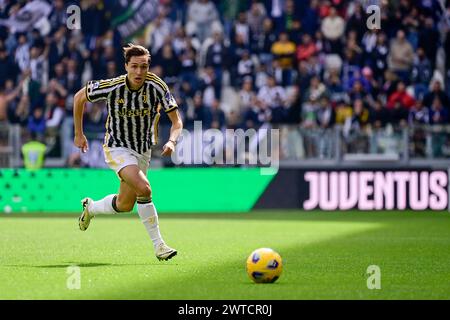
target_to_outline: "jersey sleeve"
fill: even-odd
[[[107,99],[110,92],[116,87],[119,82],[120,84],[120,79],[114,78],[115,79],[97,80],[88,81],[86,85],[86,94],[87,100],[91,102],[95,102]]]
[[[174,97],[170,92],[168,88],[166,92],[165,90],[164,97],[160,100],[164,100],[159,102],[162,104],[160,105],[162,105],[165,112],[168,113],[178,108],[177,102],[176,101]]]
[[[156,82],[159,86],[159,90],[157,90],[158,94],[158,98],[161,105],[163,109],[166,113],[168,113],[178,108],[178,106],[176,101],[174,97],[171,93],[168,87],[160,78],[156,78]]]

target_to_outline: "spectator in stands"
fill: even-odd
[[[417,99],[415,105],[410,109],[409,113],[408,122],[410,126],[413,126],[419,124],[429,124],[430,122],[430,112],[429,108],[424,105],[422,101],[423,100]]]
[[[319,1],[317,0],[311,0],[310,3],[309,7],[307,7],[303,16],[301,20],[303,32],[310,34],[311,36],[314,35],[319,28],[320,24],[319,16],[318,11],[318,7]]]
[[[248,129],[252,128],[255,129],[259,129],[261,125],[265,123],[269,123],[271,119],[271,109],[264,104],[259,98],[255,98],[251,108],[249,108],[244,112],[243,119],[243,125],[244,129]]]
[[[328,89],[329,95],[329,97],[332,102],[336,102],[346,97],[348,93],[344,92],[344,91],[338,72],[331,72],[329,76],[325,81],[324,83]]]
[[[405,127],[407,126],[409,113],[407,109],[403,107],[400,101],[395,101],[393,109],[390,110],[390,123],[396,126]]]
[[[18,66],[8,52],[5,46],[0,42],[0,87],[3,87],[5,83],[8,79],[12,80],[15,84],[17,76],[20,72],[20,70]]]
[[[358,44],[357,33],[353,30],[348,33],[347,38],[345,43],[345,47],[347,51],[351,52],[353,56],[353,59],[360,67],[363,63],[364,51],[362,47]]]
[[[61,126],[65,113],[63,108],[58,105],[58,99],[55,94],[50,92],[46,95],[44,112],[45,118],[45,123],[46,133],[54,135],[59,135],[59,130]]]
[[[327,89],[325,85],[321,82],[319,77],[315,76],[311,78],[309,87],[306,90],[304,98],[311,101],[316,101],[320,100],[323,96],[327,94]]]
[[[53,35],[54,36],[46,41],[50,41],[50,45],[48,47],[48,60],[49,66],[54,66],[58,63],[65,57],[69,54],[68,50],[67,35],[67,31],[66,33],[67,28],[65,25],[61,25]],[[53,76],[53,68],[50,69],[51,74],[48,76]],[[39,46],[35,44],[33,45],[41,49],[43,49]]]
[[[324,97],[321,98],[318,110],[317,111],[317,117],[316,119],[318,127],[325,129],[328,129],[333,127],[335,123],[336,118],[336,114],[328,98],[324,96]]]
[[[358,98],[354,100],[353,107],[353,111],[352,116],[347,118],[346,121],[345,126],[350,126],[350,130],[359,131],[360,131],[366,128],[369,123],[369,111],[365,105],[363,100]]]
[[[353,113],[353,109],[352,106],[347,103],[345,99],[342,99],[337,102],[336,109],[336,124],[342,125],[348,120],[346,119],[351,117]]]
[[[48,82],[48,65],[46,62],[46,54],[43,49],[36,46],[32,46],[30,52],[30,61],[31,79],[41,85],[45,87]]]
[[[317,99],[313,97],[311,97],[303,103],[302,111],[301,116],[302,122],[301,124],[303,128],[307,129],[316,128],[318,123],[317,118],[317,110],[319,109],[319,105]]]
[[[252,52],[258,52],[258,44],[260,40],[263,35],[264,29],[263,24],[264,26],[264,21],[267,16],[266,10],[263,4],[256,2],[252,2],[250,9],[246,12],[247,18],[247,22],[250,29],[250,38],[251,48]]]
[[[255,70],[255,65],[253,61],[250,56],[250,52],[245,50],[242,56],[242,57],[239,61],[237,67],[237,73],[238,77],[237,82],[237,86],[239,86],[243,83],[243,79],[246,78],[252,78]]]
[[[88,59],[89,55],[89,51],[84,48],[84,47],[80,41],[74,38],[70,38],[68,42],[68,54],[66,58],[70,61],[70,60],[74,60],[76,63],[76,71],[77,73],[80,78],[84,70],[85,64],[85,63]]]
[[[430,111],[430,125],[444,125],[449,123],[449,116],[448,109],[443,108],[442,102],[439,97],[435,97],[431,106]],[[440,131],[432,132],[432,155],[435,157],[442,157],[443,155],[442,148],[446,142],[445,132]]]
[[[290,88],[285,103],[286,109],[287,107],[286,114],[285,123],[298,125],[301,121],[302,106],[302,102],[301,89],[296,84]]]
[[[426,57],[430,61],[431,67],[434,70],[436,63],[436,55],[439,43],[440,43],[440,35],[437,29],[435,28],[433,19],[430,17],[426,17],[424,27],[420,30],[418,40],[418,44],[425,52]]]
[[[175,53],[178,57],[181,56],[182,52],[187,49],[188,42],[189,40],[186,35],[185,30],[182,26],[175,26],[175,29],[174,34],[172,37],[172,46]]]
[[[190,128],[193,128],[195,121],[201,121],[203,129],[207,129],[211,128],[212,119],[211,108],[204,106],[202,96],[200,92],[197,92],[194,97],[193,102],[193,109],[192,113],[188,111],[187,119],[186,119]]]
[[[377,37],[377,41],[376,46],[373,51],[369,58],[374,71],[374,76],[379,82],[383,77],[387,68],[388,64],[387,62],[388,60],[389,48],[386,42],[386,35],[383,33],[379,33]]]
[[[449,118],[448,107],[446,108],[445,109],[440,98],[439,97],[435,97],[431,105],[429,118],[430,120],[430,124],[434,125],[439,124],[448,124],[449,122]]]
[[[412,132],[412,147],[413,155],[416,156],[425,157],[427,152],[426,147],[427,133],[425,129],[420,125],[428,125],[430,122],[430,111],[428,107],[424,106],[420,98],[416,103],[411,109],[409,113],[408,123]]]
[[[325,53],[341,53],[341,37],[343,36],[345,29],[345,22],[343,18],[339,16],[335,7],[331,7],[328,15],[322,21],[321,26],[321,30],[326,40]]]
[[[427,91],[427,87],[430,82],[432,75],[433,70],[431,64],[429,60],[426,56],[423,48],[419,47],[416,52],[414,59],[411,77],[411,79],[414,84],[414,93],[417,98],[423,98],[423,96]]]
[[[10,112],[15,115],[15,111],[18,103],[17,99],[22,89],[22,85],[23,81],[20,82],[18,86],[14,89],[14,84],[12,80],[8,79],[5,83],[4,88],[0,87],[0,121],[4,121],[7,120],[7,116]],[[11,119],[8,120],[11,121]]]
[[[67,12],[66,7],[63,0],[54,0],[53,3],[53,9],[48,19],[49,22],[51,27],[51,30],[56,30],[61,26],[66,25],[67,20],[68,16]]]
[[[435,98],[439,98],[444,108],[449,108],[446,110],[450,111],[450,99],[448,95],[443,91],[442,85],[440,80],[436,79],[435,79],[431,81],[430,90],[424,97],[423,102],[425,106],[430,107],[435,99]]]
[[[191,83],[195,88],[197,84],[197,79],[196,72],[197,68],[196,55],[196,51],[191,42],[188,40],[186,49],[181,51],[180,62],[180,77],[183,81],[187,81]]]
[[[241,34],[236,34],[236,35],[233,39],[235,40],[231,42],[230,48],[231,58],[230,56],[231,64],[231,71],[230,69],[231,77],[231,82],[234,87],[238,87],[238,84],[236,83],[237,75],[237,65],[238,63],[242,58],[245,52],[249,52],[249,46],[244,43],[244,40]]]
[[[376,49],[378,37],[378,30],[376,29],[370,29],[365,32],[363,36],[361,42],[363,52],[364,50],[365,61],[364,59],[364,64],[369,65],[373,62],[371,58],[373,54]]]
[[[43,108],[39,106],[36,106],[33,110],[31,115],[29,116],[27,130],[28,128],[28,132],[32,135],[36,135],[36,136],[38,140],[42,140],[44,139],[45,129],[45,124],[46,122]]]
[[[246,46],[250,47],[250,41],[252,37],[251,32],[251,30],[247,22],[247,16],[245,12],[239,12],[238,17],[235,21],[231,31],[231,37],[233,38],[238,34],[242,37],[243,41],[243,42]]]
[[[301,42],[297,47],[296,53],[296,57],[298,61],[305,60],[307,60],[312,56],[316,54],[317,50],[315,43],[312,40],[311,36],[308,34],[303,34],[301,38]]]
[[[53,75],[51,78],[63,87],[66,88],[67,88],[67,76],[65,68],[65,66],[62,62],[55,64],[54,69]]]
[[[157,53],[154,57],[153,65],[155,66],[158,65],[162,67],[163,71],[163,78],[165,82],[169,85],[173,85],[173,84],[177,83],[181,68],[179,59],[175,55],[171,42],[166,42]]]
[[[259,36],[257,46],[256,53],[258,53],[258,58],[262,64],[267,64],[271,62],[273,58],[271,51],[273,43],[276,43],[277,36],[273,28],[273,23],[270,18],[266,18],[263,22],[263,30],[261,35]]]
[[[366,134],[366,130],[369,126],[369,113],[368,109],[364,105],[363,99],[355,99],[353,107],[353,112],[352,116],[347,118],[344,124],[343,131],[344,138],[346,143],[346,147],[348,152],[358,152],[367,153],[369,149],[368,137]]]
[[[353,6],[348,8],[347,13],[348,17],[346,25],[346,33],[347,33],[352,30],[357,32],[358,34],[358,38],[359,40],[362,36],[362,32],[366,30],[366,17],[362,5],[363,4],[358,1],[354,1],[356,2],[352,2]]]
[[[405,82],[409,77],[411,69],[413,64],[414,56],[414,52],[413,48],[410,43],[406,40],[405,33],[402,29],[397,32],[396,38],[391,41],[389,53],[388,57],[388,61],[389,69],[395,73]]]
[[[66,88],[68,92],[68,94],[74,95],[78,89],[76,88],[80,88],[82,84],[81,83],[81,75],[78,71],[78,65],[77,60],[73,59],[71,59],[67,61],[67,72],[66,76],[67,80]],[[114,71],[110,72],[110,68],[108,68],[108,75],[110,75],[114,72],[117,76],[116,68]],[[115,68],[115,63],[114,66]]]
[[[271,109],[277,108],[284,105],[286,97],[285,89],[281,86],[277,85],[273,75],[268,76],[266,85],[261,88],[258,93],[258,98],[262,103],[265,106]]]
[[[444,44],[445,60],[445,65],[446,75],[445,73],[447,87],[446,88],[447,90],[445,91],[450,92],[450,28],[446,31]]]
[[[85,131],[91,136],[95,136],[96,134],[103,135],[104,130],[103,129],[103,125],[106,121],[107,115],[106,106],[104,102],[98,103],[89,104],[84,115],[84,121],[83,119],[84,127]]]
[[[241,88],[239,92],[239,110],[244,110],[252,107],[252,105],[256,96],[255,92],[253,90],[253,81],[251,77],[248,77],[243,79],[242,87]]]
[[[211,107],[214,100],[219,99],[220,101],[221,95],[221,88],[213,68],[211,67],[207,67],[201,72],[200,77],[200,88],[203,93],[203,102],[207,107]]]
[[[282,26],[283,30],[285,30],[289,36],[289,37],[296,45],[299,43],[301,35],[303,32],[301,28],[302,27],[299,13],[297,9],[296,2],[293,0],[286,0],[284,4],[284,13],[282,19],[283,19]]]
[[[150,52],[153,54],[157,54],[166,42],[166,40],[172,35],[173,31],[173,24],[170,19],[167,18],[163,9],[161,11],[154,21],[151,24],[151,29],[152,27],[150,38]]]
[[[225,128],[226,123],[225,114],[223,110],[221,109],[219,100],[214,100],[211,107],[211,128],[217,129],[221,130]]]
[[[405,82],[401,81],[397,84],[396,90],[388,97],[387,106],[388,108],[392,109],[394,108],[396,103],[399,103],[402,108],[408,109],[412,107],[415,103],[415,100],[406,90]]]
[[[217,31],[221,29],[221,26],[217,9],[215,5],[212,1],[208,0],[194,0],[188,5],[186,29],[188,34],[196,34],[200,42],[202,42],[211,35],[213,31]]]
[[[26,33],[18,33],[17,35],[18,41],[18,45],[15,52],[15,61],[19,67],[22,72],[27,69],[29,68],[30,62],[30,47],[28,42]]]
[[[292,85],[292,69],[294,65],[295,60],[296,46],[294,42],[290,41],[288,34],[285,32],[281,32],[277,41],[272,45],[271,52],[273,55],[279,66],[282,70],[283,74],[283,79],[287,79],[283,83],[286,85]]]
[[[48,85],[47,91],[50,93],[53,93],[64,99],[65,98],[67,97],[67,91],[57,80],[53,79],[51,79]]]
[[[370,112],[370,116],[369,121],[371,125],[374,129],[377,129],[384,128],[390,120],[390,113],[388,109],[384,106],[383,102],[380,99],[376,99],[373,104],[373,108]]]
[[[228,69],[229,57],[228,47],[225,45],[222,32],[213,32],[213,42],[208,48],[206,54],[205,66],[214,68],[219,87],[222,85],[222,77],[224,69]]]

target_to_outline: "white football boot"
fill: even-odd
[[[80,217],[79,218],[79,227],[81,231],[85,231],[88,227],[90,223],[90,221],[94,216],[90,214],[88,209],[89,205],[94,201],[90,198],[84,198],[81,202],[83,209],[83,211]]]
[[[162,244],[158,245],[155,251],[155,254],[158,260],[162,260],[166,261],[177,255],[177,250],[171,248],[164,243],[160,243]]]

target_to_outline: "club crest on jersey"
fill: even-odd
[[[142,97],[144,103],[147,103],[147,95],[144,94]]]

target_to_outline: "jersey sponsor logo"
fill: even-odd
[[[98,88],[100,84],[97,80],[96,83],[95,81],[92,85],[92,88],[93,90]]]
[[[151,110],[147,108],[132,110],[134,109],[128,109],[124,107],[118,113],[119,116],[124,117],[135,117],[150,116],[150,114]]]

